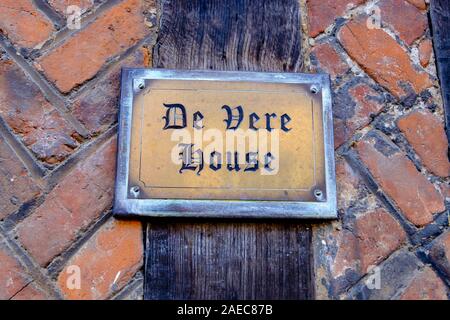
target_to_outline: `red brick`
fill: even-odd
[[[85,244],[67,264],[67,266],[77,265],[80,269],[81,281],[81,289],[70,289],[66,285],[69,275],[67,267],[58,275],[58,284],[61,291],[66,299],[105,299],[128,283],[137,271],[141,268],[143,259],[143,249],[142,228],[140,223],[135,221],[120,221],[111,219]]]
[[[430,39],[425,39],[420,43],[418,48],[419,50],[419,56],[420,62],[423,67],[427,67],[430,61],[431,56],[433,49],[432,43]]]
[[[25,144],[39,160],[51,165],[66,159],[79,145],[75,137],[77,136],[76,132],[64,118],[47,102],[37,86],[27,78],[23,72],[14,64],[8,60],[0,60],[0,115],[7,123],[15,133],[19,135]]]
[[[398,126],[409,142],[413,147],[415,151],[419,156],[425,166],[433,173],[444,178],[450,176],[450,162],[447,155],[448,149],[448,143],[443,122],[437,117],[427,110],[419,110],[402,117],[398,122]]]
[[[79,233],[86,229],[93,221],[97,219],[110,207],[112,203],[115,169],[116,145],[116,139],[111,139],[94,153],[76,166],[50,193],[42,205],[30,216],[20,223],[16,229],[18,238],[26,249],[40,265],[45,266],[56,256],[68,248],[77,237]]]
[[[372,274],[380,277],[379,287],[372,289],[369,288],[367,284],[368,280],[374,285],[373,279],[367,278],[360,281],[352,288],[346,292],[342,298],[347,299],[383,300],[390,300],[398,297],[399,292],[405,288],[411,281],[412,277],[422,265],[420,261],[414,253],[409,251],[408,248],[403,248],[394,253],[374,270]]]
[[[350,270],[356,273],[359,279],[363,274],[362,270],[359,266],[360,263],[359,258],[357,239],[351,231],[345,229],[340,232],[336,232],[333,236],[336,240],[336,247],[337,249],[336,254],[331,265],[331,273],[334,280],[338,281],[341,277],[345,277],[346,273]],[[338,284],[335,284],[335,289],[340,289],[336,288]]]
[[[403,98],[408,96],[412,93],[419,93],[432,85],[429,75],[424,72],[417,71],[414,67],[408,55],[394,39],[381,29],[369,29],[366,24],[367,17],[361,16],[356,20],[349,22],[340,29],[338,36],[342,44],[349,54],[362,68],[366,72],[380,84],[388,89],[391,93],[399,98]]]
[[[433,242],[430,250],[429,255],[436,265],[438,265],[443,272],[450,278],[450,231],[448,231],[442,235]]]
[[[126,0],[106,12],[91,24],[72,37],[59,47],[47,55],[38,60],[38,67],[42,69],[47,78],[54,82],[58,89],[65,93],[95,76],[106,62],[121,54],[134,45],[151,31],[145,24],[145,18],[143,12],[151,6],[154,7],[154,1],[134,0]]]
[[[344,209],[350,206],[352,202],[359,200],[359,189],[360,191],[362,181],[358,173],[354,171],[352,167],[348,163],[348,162],[341,158],[336,160],[336,173],[337,189],[337,193],[338,209]]]
[[[49,300],[49,298],[47,294],[36,286],[34,283],[31,283],[28,285],[14,296],[11,300]]]
[[[365,0],[308,0],[307,3],[308,12],[309,28],[309,32],[310,36],[315,37],[326,30],[328,26],[329,26],[333,23],[335,19],[343,15],[347,10],[355,7],[365,2]]]
[[[27,170],[4,139],[0,139],[0,220],[19,209],[21,205],[35,198],[40,195],[41,191],[40,189],[32,179]]]
[[[405,154],[398,149],[395,145],[379,132],[371,131],[363,140],[358,143],[357,148],[359,155],[383,190],[397,205],[409,221],[420,227],[432,222],[434,213],[445,211],[445,205],[442,196],[434,187],[415,167]]]
[[[319,284],[320,292],[317,296],[320,298],[330,295],[334,297],[342,291],[352,285],[361,278],[361,274],[357,238],[352,232],[352,225],[343,227],[339,222],[334,225],[327,224],[317,228],[315,232],[315,238],[313,243],[318,254],[315,254],[317,279]],[[337,157],[336,162],[336,172],[338,209],[343,217],[342,220],[353,222],[353,219],[347,219],[347,217],[352,215],[351,210],[356,206],[360,207],[359,203],[366,197],[365,190],[362,180],[358,172],[354,170],[344,158]]]
[[[333,80],[340,76],[344,74],[349,70],[349,66],[344,62],[331,44],[327,43],[323,43],[316,46],[312,49],[311,54],[311,58],[313,66],[313,72],[322,72],[329,73]]]
[[[382,20],[389,25],[397,32],[401,40],[410,45],[416,40],[422,36],[427,29],[428,23],[426,16],[419,11],[415,6],[404,0],[383,0],[377,4],[380,7]]]
[[[4,34],[14,43],[22,47],[33,48],[44,42],[48,39],[54,30],[54,27],[48,19],[34,7],[32,1],[28,0],[2,0],[0,6],[0,33]]]
[[[367,272],[369,267],[372,265],[376,265],[397,249],[406,239],[406,234],[398,222],[388,213],[383,209],[378,209],[375,212],[358,217],[354,226],[354,233],[358,241],[358,245],[361,256],[361,267],[363,272]]]
[[[91,8],[94,4],[94,0],[49,0],[48,3],[57,11],[63,15],[67,16],[67,7],[70,6],[78,6],[81,10],[82,13],[86,11]]]
[[[425,2],[425,0],[407,0],[407,1],[415,6],[419,9],[424,10],[428,7],[427,6]]]
[[[332,269],[335,277],[344,276],[347,269],[351,269],[355,272],[362,276],[367,273],[370,266],[376,265],[387,257],[398,248],[406,240],[406,234],[400,225],[391,215],[381,208],[377,208],[375,211],[366,213],[358,217],[353,224],[350,231],[346,229],[341,234],[337,252]]]
[[[377,115],[383,108],[385,98],[365,83],[357,83],[350,86],[344,86],[334,98],[333,103],[335,149],[350,139],[356,131],[365,127],[371,120],[371,116]]]
[[[441,280],[431,268],[426,267],[415,275],[411,282],[400,297],[401,300],[447,300],[446,287],[442,280]]]
[[[4,246],[0,244],[0,300],[4,300],[9,299],[22,289],[30,281],[29,277],[24,269],[20,263],[8,249]]]
[[[73,115],[93,134],[101,133],[116,121],[118,109],[118,99],[120,90],[120,76],[122,67],[148,67],[149,60],[147,48],[141,48],[134,53],[118,65],[94,86],[75,101],[71,107]]]

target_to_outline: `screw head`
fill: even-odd
[[[133,85],[133,89],[135,93],[138,93],[144,89],[145,89],[145,81],[142,79],[134,79]]]
[[[320,90],[320,86],[316,84],[312,85],[310,88],[310,92],[313,94],[317,94]]]
[[[314,195],[317,201],[323,201],[324,199],[324,195],[322,191],[323,190],[317,189],[314,190]]]
[[[136,198],[139,196],[140,192],[140,187],[138,186],[134,186],[130,188],[130,192],[133,197]]]

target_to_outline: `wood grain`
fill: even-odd
[[[201,223],[168,223],[148,224],[147,233],[145,299],[303,299],[310,298],[310,231],[300,225],[258,223],[231,223],[210,221]]]
[[[153,221],[147,225],[144,294],[146,299],[313,299],[311,251],[311,228],[304,222],[262,222],[210,220],[195,220],[191,221]],[[302,65],[299,2],[295,0],[196,0],[192,1],[176,0],[163,2],[160,33],[154,52],[154,66],[159,68],[264,71],[299,71]]]
[[[300,21],[298,1],[294,0],[198,0],[186,1],[180,0],[164,1],[161,22],[160,34],[154,52],[154,66],[162,68],[227,70],[258,71],[279,71],[298,72],[302,66]]]

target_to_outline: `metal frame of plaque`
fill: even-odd
[[[336,191],[333,132],[332,105],[329,76],[324,74],[272,73],[245,72],[191,71],[182,71],[162,69],[146,69],[124,68],[122,72],[118,141],[117,173],[115,191],[114,214],[127,217],[137,216],[154,217],[179,217],[188,218],[192,217],[225,218],[288,218],[331,219],[337,217],[336,202]],[[146,81],[159,80],[242,82],[284,84],[297,84],[307,88],[313,93],[317,95],[322,107],[321,116],[321,125],[323,129],[324,157],[324,183],[320,192],[314,201],[302,202],[297,201],[229,200],[169,199],[136,199],[133,195],[133,187],[129,185],[133,107],[136,94],[144,87]]]

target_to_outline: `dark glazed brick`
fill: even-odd
[[[374,300],[394,298],[395,294],[402,288],[409,284],[414,274],[419,268],[421,264],[417,257],[412,253],[406,250],[402,250],[389,259],[378,268],[372,271],[372,276],[378,269],[380,276],[380,289],[370,289],[365,282],[369,279],[365,278],[348,293],[347,298],[352,299]]]
[[[23,142],[39,160],[49,165],[54,165],[66,159],[79,146],[78,135],[75,130],[46,100],[37,86],[27,78],[23,72],[10,60],[0,60],[0,115],[14,132],[20,137]]]

